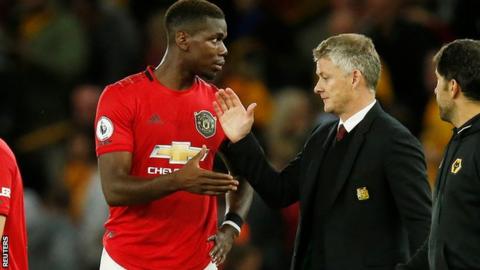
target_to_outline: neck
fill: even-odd
[[[480,114],[480,102],[470,101],[466,101],[457,106],[455,111],[453,115],[451,123],[457,128],[461,127],[462,126],[468,121],[477,115]]]
[[[373,102],[375,99],[375,94],[371,92],[368,89],[368,94],[363,93],[363,94],[358,96],[354,98],[345,111],[339,115],[338,115],[340,119],[344,122],[357,113]]]
[[[154,72],[155,75],[160,82],[165,86],[171,89],[181,91],[190,88],[194,82],[195,78],[195,74],[191,72],[187,69],[185,64],[181,57],[179,56],[179,52],[175,50],[170,50],[167,46],[167,50],[162,60]]]

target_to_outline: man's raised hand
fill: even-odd
[[[216,94],[216,100],[213,104],[215,112],[219,118],[219,121],[226,135],[233,143],[237,142],[246,136],[251,130],[254,120],[254,110],[256,106],[256,103],[250,104],[246,110],[238,97],[232,89],[226,87],[226,90],[220,89]]]

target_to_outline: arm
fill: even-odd
[[[229,192],[226,195],[226,213],[234,213],[241,217],[243,221],[246,219],[252,202],[253,196],[253,190],[249,183],[246,180],[242,179],[239,186],[237,191]]]
[[[227,255],[231,249],[235,239],[240,235],[240,232],[230,224],[225,223],[221,225],[216,234],[208,238],[208,241],[215,241],[215,245],[210,254],[212,261],[218,265],[222,264],[225,260]],[[253,190],[249,184],[244,179],[240,184],[238,190],[234,192],[228,192],[226,195],[226,209],[227,213],[233,213],[239,216],[242,220],[245,220],[251,205],[253,194]]]
[[[431,193],[426,174],[426,167],[423,153],[420,144],[412,135],[403,132],[391,137],[392,139],[390,150],[386,158],[386,173],[393,195],[401,216],[402,221],[407,229],[411,254],[416,254],[409,264],[412,268],[405,269],[428,269],[427,253],[426,250],[427,246],[426,242],[429,234],[431,218]]]
[[[0,215],[0,236],[4,235],[3,234],[6,221],[6,216],[2,215]]]
[[[249,183],[244,179],[240,178],[241,182],[237,191],[229,192],[226,195],[226,213],[234,213],[239,216],[242,220],[246,219],[252,202],[253,196],[253,190]],[[218,152],[219,156],[223,162],[228,168],[228,172],[232,170],[230,165],[224,153],[225,153],[228,145],[228,141],[221,145],[221,150]]]
[[[131,153],[127,152],[113,152],[101,155],[99,158],[99,169],[103,191],[107,202],[111,206],[117,206],[132,205],[146,203],[162,198],[174,192],[181,190],[187,191],[193,193],[209,195],[217,195],[224,194],[229,191],[233,191],[237,189],[238,183],[233,177],[227,174],[219,173],[206,170],[199,167],[200,158],[207,152],[204,148],[181,169],[173,173],[156,177],[152,179],[148,179],[129,175],[131,167],[132,157]]]
[[[232,169],[234,175],[238,175],[238,177],[247,179],[251,185],[255,190],[270,207],[275,208],[287,207],[299,199],[299,188],[300,162],[302,158],[302,152],[298,155],[280,172],[276,171],[267,160],[263,150],[253,135],[249,134],[247,137],[236,143],[228,146],[228,155]]]
[[[253,114],[256,104],[251,104],[246,110],[237,95],[231,89],[227,88],[226,90],[219,90],[216,94],[216,102],[214,102],[214,108],[225,133],[232,143],[225,152],[231,167],[233,173],[247,179],[252,186],[270,206],[277,207],[285,207],[298,200],[298,182],[301,154],[288,165],[280,174],[274,170],[266,159],[262,149],[250,131],[253,124]]]
[[[226,195],[226,213],[227,213],[241,219],[240,221],[236,220],[228,220],[231,222],[236,223],[235,227],[230,223],[223,223],[218,230],[216,234],[208,238],[209,241],[215,241],[215,245],[211,251],[210,254],[212,261],[218,265],[222,264],[225,260],[227,255],[231,249],[235,239],[240,235],[240,228],[246,218],[252,202],[253,196],[253,190],[246,180],[242,179],[240,183],[237,191],[228,192]],[[226,166],[227,164],[226,159],[222,152],[217,152]],[[220,147],[225,151],[226,142]]]

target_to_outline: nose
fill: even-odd
[[[314,93],[316,94],[320,94],[322,91],[323,93],[323,91],[320,85],[320,81],[318,80],[314,88]]]
[[[223,41],[222,41],[219,47],[219,54],[222,56],[226,56],[228,54],[228,50],[225,45]]]

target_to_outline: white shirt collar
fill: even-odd
[[[343,124],[347,132],[350,132],[357,125],[363,120],[366,115],[375,104],[377,100],[374,100],[374,101],[359,111],[349,118],[344,122],[340,119],[338,127],[339,126]]]

